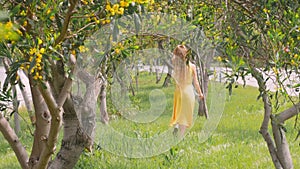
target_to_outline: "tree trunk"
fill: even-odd
[[[0,113],[0,130],[4,137],[8,142],[12,148],[15,153],[18,160],[22,168],[25,169],[29,168],[28,163],[28,155],[25,148],[24,148],[15,132],[14,131],[10,126],[8,122],[2,115],[2,113]]]
[[[105,124],[108,124],[109,120],[109,119],[107,111],[106,102],[106,84],[104,84],[101,86],[100,99],[100,110],[101,118],[101,122]]]
[[[164,62],[167,66],[168,72],[166,77],[165,78],[163,85],[163,87],[168,87],[170,82],[171,82],[172,74],[172,72],[173,68],[171,63],[170,63],[166,60],[164,60]]]
[[[32,107],[31,102],[28,96],[28,94],[26,90],[26,88],[25,90],[23,85],[22,87],[23,83],[22,82],[24,81],[23,77],[20,72],[19,77],[20,75],[19,87],[21,91],[22,95],[22,96],[24,100],[25,105],[30,118],[32,125],[35,125],[36,121],[36,120]]]
[[[31,167],[35,166],[38,162],[39,161],[41,152],[45,149],[46,145],[45,142],[48,136],[50,128],[51,118],[50,113],[46,104],[41,94],[36,85],[37,84],[34,84],[33,80],[29,75],[29,81],[31,89],[32,96],[35,113],[36,121],[36,127],[34,133],[34,138],[33,145],[29,161],[29,166]]]
[[[36,127],[34,133],[34,138],[30,157],[29,161],[29,165],[31,168],[35,166],[38,162],[40,158],[41,152],[45,149],[46,145],[45,142],[48,136],[50,128],[51,118],[48,108],[41,94],[36,85],[31,77],[29,77],[29,81],[31,90],[32,99],[35,111],[36,123]]]
[[[135,84],[137,93],[139,90],[139,82],[138,84],[139,73],[140,69],[139,71],[139,65],[135,66],[136,68],[135,82]]]
[[[276,146],[277,147],[278,157],[279,160],[283,167],[284,168],[289,168],[287,169],[293,168],[292,158],[289,150],[289,146],[285,135],[285,131],[284,131],[282,126],[283,126],[285,121],[299,114],[300,110],[300,102],[294,105],[290,108],[280,113],[275,116],[271,116],[272,123],[272,129]]]
[[[49,169],[70,169],[74,167],[80,156],[85,147],[86,141],[84,138],[87,138],[84,134],[83,130],[77,117],[75,108],[74,107],[72,98],[68,98],[65,103],[64,106],[64,111],[65,111],[63,116],[64,122],[64,135],[61,144],[61,148],[60,150],[53,161],[49,164]]]
[[[293,169],[293,164],[291,156],[289,149],[289,147],[285,134],[285,132],[282,127],[281,124],[278,123],[276,117],[272,116],[271,116],[271,123],[272,127],[273,135],[277,150],[277,155],[280,162],[284,169]]]
[[[159,52],[163,59],[164,65],[166,65],[168,70],[167,76],[165,78],[162,86],[164,87],[168,87],[169,83],[171,82],[172,72],[173,67],[171,63],[170,62],[172,56],[169,56],[169,53],[168,53],[164,51],[163,42],[161,39],[158,43],[158,46]],[[160,80],[162,76],[161,76],[159,80]],[[163,71],[162,74],[164,73]],[[164,58],[165,57],[167,58]]]
[[[20,123],[18,111],[19,104],[18,103],[17,92],[16,88],[14,84],[11,84],[11,86],[13,94],[13,102],[14,118],[14,129],[16,134],[18,135],[21,129],[20,127]],[[3,63],[6,71],[8,72],[9,71],[11,62],[10,61],[7,57],[4,57],[3,59]]]
[[[90,151],[92,151],[92,146],[95,133],[95,121],[96,111],[95,107],[100,90],[101,84],[101,80],[94,77],[85,72],[82,71],[77,74],[80,80],[85,83],[86,87],[86,92],[84,98],[78,99],[81,101],[74,101],[69,97],[66,101],[63,107],[65,112],[63,118],[64,116],[64,134],[62,142],[62,146],[60,150],[55,158],[50,164],[49,169],[70,169],[74,167],[78,160],[85,147]],[[75,97],[80,97],[79,95]]]
[[[197,75],[198,77],[201,89],[204,96],[204,98],[206,98],[208,94],[208,85],[209,79],[208,72],[207,72],[209,69],[209,65],[207,65],[200,60],[200,58],[196,60],[199,62],[197,63],[199,67]],[[201,99],[203,100],[199,100],[198,115],[201,116],[205,116],[207,120],[208,117],[209,119],[207,104],[205,99]]]
[[[267,143],[268,148],[274,165],[276,169],[289,169],[293,168],[292,158],[291,157],[287,141],[284,132],[281,127],[282,123],[278,123],[278,118],[273,115],[272,114],[272,106],[267,93],[266,88],[265,82],[263,78],[263,75],[259,71],[254,68],[252,70],[252,76],[256,79],[259,86],[259,90],[262,96],[263,101],[264,105],[264,119],[261,126],[260,131],[260,132]],[[268,129],[270,118],[271,118],[272,132],[273,132],[274,142],[273,140],[269,133]],[[279,116],[285,114],[286,111],[285,111],[281,113],[280,112]],[[293,109],[297,112],[296,108]],[[296,113],[293,114],[296,115]],[[275,145],[274,143],[275,140]]]
[[[197,75],[199,80],[202,92],[205,98],[207,97],[208,91],[208,80],[205,80],[209,78],[207,74],[207,70],[204,67],[202,62],[199,63],[200,66],[199,71]],[[207,106],[206,101],[205,99],[201,99],[203,100],[199,100],[198,115],[201,116],[206,116],[204,117],[209,118]]]
[[[21,130],[19,115],[19,114],[18,110],[19,106],[17,95],[17,93],[16,86],[14,85],[12,85],[13,98],[13,102],[14,116],[14,129],[16,134],[19,135],[19,133]]]

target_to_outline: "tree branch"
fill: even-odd
[[[45,82],[46,88],[40,85],[39,86],[40,91],[45,101],[48,106],[51,116],[52,116],[50,129],[47,141],[47,146],[40,156],[41,160],[40,159],[38,166],[37,164],[37,168],[43,168],[47,165],[51,155],[53,154],[55,150],[55,146],[58,139],[59,131],[62,125],[62,116],[63,112],[62,107],[65,102],[65,101],[69,95],[69,92],[71,88],[72,84],[72,81],[71,74],[66,80],[62,89],[59,95],[57,102],[55,100],[50,90],[50,86],[46,83]],[[75,65],[76,61],[75,56],[71,55],[70,57],[71,69],[71,73],[72,75],[75,70]]]
[[[55,40],[55,42],[54,46],[56,46],[58,44],[63,40],[66,35],[70,20],[72,15],[73,15],[73,11],[76,6],[76,5],[78,1],[79,0],[70,0],[69,3],[70,1],[70,5],[67,12],[64,23],[63,24],[59,37]]]
[[[19,140],[18,137],[14,131],[9,124],[7,120],[3,117],[2,113],[0,113],[0,130],[4,137],[8,142],[12,148],[15,153],[20,164],[23,169],[25,169],[29,168],[28,163],[29,158],[25,148],[23,146]]]
[[[293,117],[298,114],[299,114],[300,110],[300,102],[294,105],[290,108],[286,110],[285,110],[277,115],[277,119],[279,120],[279,123],[283,123],[287,120]]]
[[[262,74],[257,69],[253,68],[252,69],[252,76],[256,79],[259,86],[259,90],[263,100],[264,106],[264,118],[261,126],[259,131],[262,135],[267,144],[274,166],[275,164],[276,169],[282,169],[282,166],[277,156],[277,153],[276,148],[274,142],[271,137],[268,131],[268,128],[271,115],[272,111],[272,107],[268,96],[266,91],[266,87]]]

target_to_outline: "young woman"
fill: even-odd
[[[186,56],[187,56],[188,49],[183,45],[179,45],[174,49],[172,61],[174,69],[173,76],[176,82],[176,86],[174,94],[174,99],[173,112],[170,125],[174,127],[174,134],[177,134],[178,130],[180,131],[180,136],[184,136],[185,130],[192,125],[193,117],[194,105],[195,101],[194,88],[195,87],[199,97],[199,99],[203,99],[204,97],[200,88],[197,76],[196,67],[194,64],[190,63]]]

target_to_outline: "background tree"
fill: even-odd
[[[294,168],[289,150],[288,141],[285,136],[286,129],[283,122],[296,116],[295,127],[299,128],[298,122],[299,106],[299,94],[295,93],[295,89],[299,86],[299,47],[299,1],[257,1],[253,2],[247,1],[232,1],[220,2],[218,5],[223,14],[220,18],[222,32],[221,36],[224,41],[221,48],[224,55],[223,61],[231,68],[232,72],[228,74],[229,81],[228,88],[231,91],[238,78],[244,79],[247,74],[251,74],[257,81],[260,93],[257,99],[261,98],[264,103],[264,119],[261,126],[260,131],[268,146],[271,157],[276,168]],[[274,84],[278,87],[275,92],[271,92],[268,84]],[[291,103],[290,109],[282,110],[281,106],[287,103]],[[271,134],[269,131],[269,125],[271,122]],[[292,93],[297,97],[291,97]]]

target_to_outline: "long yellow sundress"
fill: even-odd
[[[185,82],[180,84],[176,83],[176,88],[174,94],[174,99],[173,112],[170,124],[170,126],[177,124],[181,125],[185,125],[186,127],[190,127],[192,124],[193,119],[193,115],[195,100],[195,96],[192,83],[193,78],[193,74],[191,66],[188,66],[188,71],[187,73]]]

